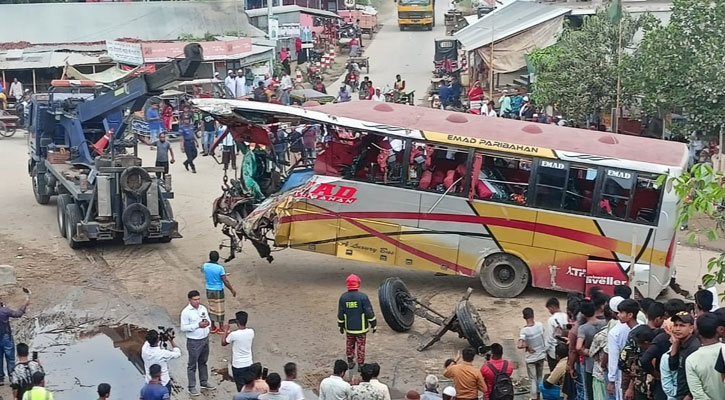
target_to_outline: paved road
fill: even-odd
[[[383,0],[378,17],[382,27],[371,42],[363,36],[364,55],[370,57],[370,74],[362,74],[369,76],[376,87],[393,86],[396,74],[400,74],[406,81],[407,88],[415,90],[417,100],[426,97],[429,84],[433,67],[434,47],[434,38],[445,37],[444,15],[448,2],[444,0],[436,0],[436,25],[432,31],[422,30],[410,30],[400,31],[397,22],[397,15],[396,4],[391,0]],[[343,75],[335,84],[329,87],[336,93],[344,79]],[[352,97],[357,100],[357,95]]]

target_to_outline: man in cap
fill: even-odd
[[[227,89],[230,91],[233,98],[236,98],[236,81],[234,71],[230,69],[229,71],[228,69],[228,76],[225,78],[224,83]]]
[[[415,390],[411,390],[406,393],[405,400],[420,400],[421,398],[420,394],[416,391]]]
[[[348,291],[342,294],[339,300],[338,311],[338,324],[341,334],[346,333],[346,352],[349,369],[354,368],[355,359],[360,367],[363,365],[365,360],[365,352],[366,334],[372,328],[374,333],[376,330],[376,318],[369,299],[367,295],[359,291],[361,280],[356,274],[350,274],[346,280],[346,284]],[[357,347],[357,357],[355,357],[356,352]]]
[[[443,390],[442,395],[442,399],[445,400],[455,400],[457,395],[456,392],[455,388],[452,386],[448,386]]]
[[[375,101],[381,102],[385,102],[386,101],[384,96],[381,92],[381,88],[380,87],[376,87],[375,89],[375,93],[370,97],[370,100]]]
[[[689,388],[686,369],[687,360],[690,355],[700,348],[701,343],[699,339],[694,333],[694,318],[688,311],[681,311],[672,316],[671,320],[673,324],[671,328],[671,347],[669,353],[668,364],[669,370],[676,371],[676,399],[693,398]]]

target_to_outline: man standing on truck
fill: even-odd
[[[366,335],[370,328],[375,332],[377,321],[370,302],[367,295],[359,291],[361,282],[360,278],[354,274],[347,276],[346,283],[348,291],[342,294],[339,300],[338,311],[338,324],[341,334],[346,333],[346,352],[349,370],[355,367],[355,359],[360,367],[364,364],[365,358],[365,351]],[[355,357],[356,349],[357,346],[357,357]]]

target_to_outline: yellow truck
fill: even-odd
[[[434,0],[398,0],[398,23],[401,31],[408,27],[424,27],[431,31],[435,25],[435,4]]]

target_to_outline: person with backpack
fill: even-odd
[[[493,343],[490,348],[491,354],[491,359],[482,366],[480,370],[486,384],[487,389],[484,395],[484,400],[513,400],[513,384],[511,378],[513,370],[513,362],[503,359],[503,348],[501,344],[497,343]]]

